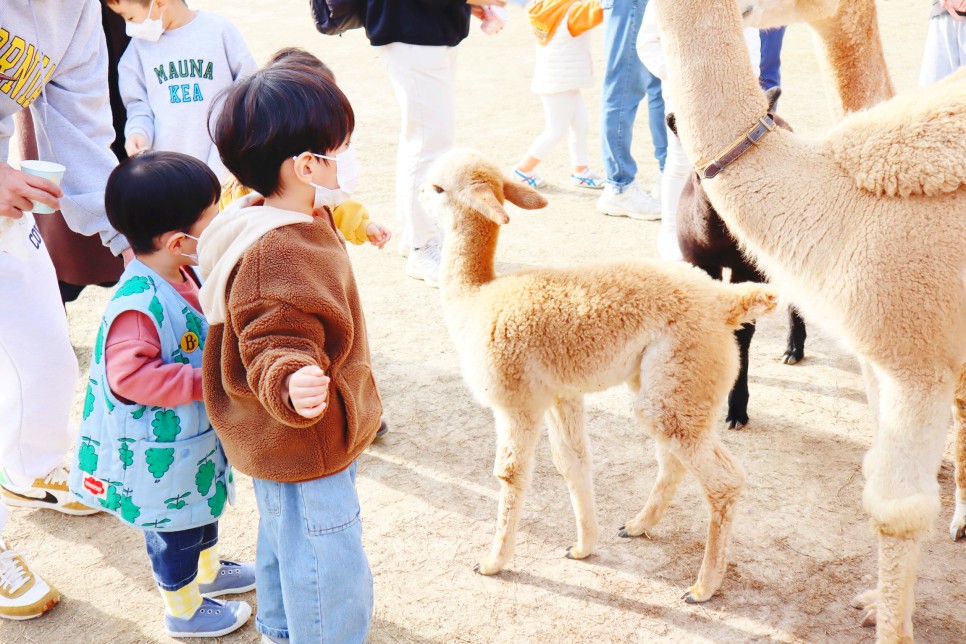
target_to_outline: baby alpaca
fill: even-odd
[[[726,285],[683,263],[626,262],[558,269],[530,269],[497,276],[493,266],[500,225],[509,222],[503,200],[529,210],[546,206],[546,199],[534,190],[504,177],[496,166],[472,151],[452,151],[438,161],[423,189],[423,198],[447,229],[442,253],[441,292],[445,321],[459,353],[463,375],[476,398],[494,412],[498,440],[494,471],[501,488],[496,532],[491,552],[475,569],[485,575],[497,574],[505,567],[513,553],[524,492],[530,484],[541,417],[547,420],[554,464],[567,482],[577,522],[577,542],[568,549],[567,558],[582,559],[596,552],[598,532],[591,474],[590,449],[584,426],[584,394],[627,383],[635,394],[634,409],[639,421],[657,441],[658,476],[643,510],[620,529],[620,536],[640,536],[657,524],[667,509],[686,469],[698,477],[712,510],[704,559],[696,582],[684,596],[688,602],[706,602],[720,586],[725,570],[725,553],[735,507],[744,481],[744,472],[719,439],[714,423],[738,371],[738,352],[732,331],[776,306],[777,296],[768,287],[757,284]]]

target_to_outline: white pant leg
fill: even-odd
[[[572,91],[539,96],[544,107],[545,127],[531,145],[527,153],[528,155],[541,161],[547,158],[548,153],[566,136],[572,124],[577,103],[581,99],[579,91]]]
[[[44,244],[36,232],[30,236],[35,245],[29,245],[28,259],[24,260],[0,252],[0,291],[3,301],[0,311],[0,464],[15,485],[29,485],[34,479],[43,477],[62,462],[77,434],[69,428],[70,406],[78,375],[78,366],[69,338],[66,314],[61,302],[54,269]]]
[[[684,151],[679,139],[669,128],[667,134],[668,143],[667,148],[667,155],[662,179],[661,220],[657,243],[658,251],[661,258],[665,260],[679,260],[683,259],[678,242],[676,217],[681,194],[688,178],[693,169]]]
[[[575,106],[570,128],[569,143],[571,162],[574,167],[588,166],[589,162],[588,137],[589,125],[589,119],[582,93],[578,90],[575,97]]]
[[[396,175],[397,215],[404,223],[404,238],[409,242],[410,250],[424,246],[440,237],[439,227],[419,200],[418,188],[426,179],[429,168],[434,160],[453,146],[455,139],[455,119],[456,115],[455,78],[458,49],[444,46],[423,46],[400,43],[394,43],[376,48],[388,71],[401,110],[401,130],[398,149]]]
[[[955,20],[950,16],[946,15],[930,19],[929,21],[920,77],[920,86],[930,85],[951,74],[966,62],[966,19],[959,21]]]

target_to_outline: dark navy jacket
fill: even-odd
[[[455,46],[468,36],[470,19],[470,7],[462,0],[366,0],[365,30],[373,47],[397,42],[417,45],[440,46]]]

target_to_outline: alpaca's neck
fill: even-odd
[[[444,238],[441,269],[441,280],[444,285],[461,287],[470,286],[480,286],[495,279],[494,259],[499,233],[499,225],[481,218],[476,218],[471,221],[461,221],[459,230],[449,231]]]
[[[831,86],[830,102],[834,116],[837,120],[849,113],[868,108],[894,96],[895,92],[885,61],[874,0],[842,0],[837,15],[811,23],[817,34],[816,45],[824,65],[826,77]]]
[[[756,121],[767,113],[767,102],[752,69],[736,1],[656,0],[657,4],[658,16],[667,68],[669,94],[675,97],[677,128],[684,148],[695,163],[702,160],[710,161],[742,134],[754,126]]]

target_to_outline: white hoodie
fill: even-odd
[[[234,202],[224,211],[216,216],[202,234],[198,241],[199,269],[203,282],[200,293],[200,302],[207,321],[212,325],[224,323],[226,318],[227,298],[226,288],[229,277],[244,254],[265,234],[276,228],[297,223],[310,223],[314,219],[311,215],[259,205],[251,205],[264,199],[260,194],[252,193]]]
[[[34,122],[40,159],[60,163],[67,168],[61,184],[64,194],[60,204],[68,227],[83,235],[99,234],[103,243],[117,254],[129,246],[128,241],[111,227],[104,210],[104,190],[108,176],[117,161],[109,148],[114,136],[109,100],[107,52],[102,23],[100,4],[95,0],[15,0],[0,3],[0,72],[18,80],[0,82],[0,161],[8,158],[10,137],[13,131],[13,115],[25,107],[30,107]]]

